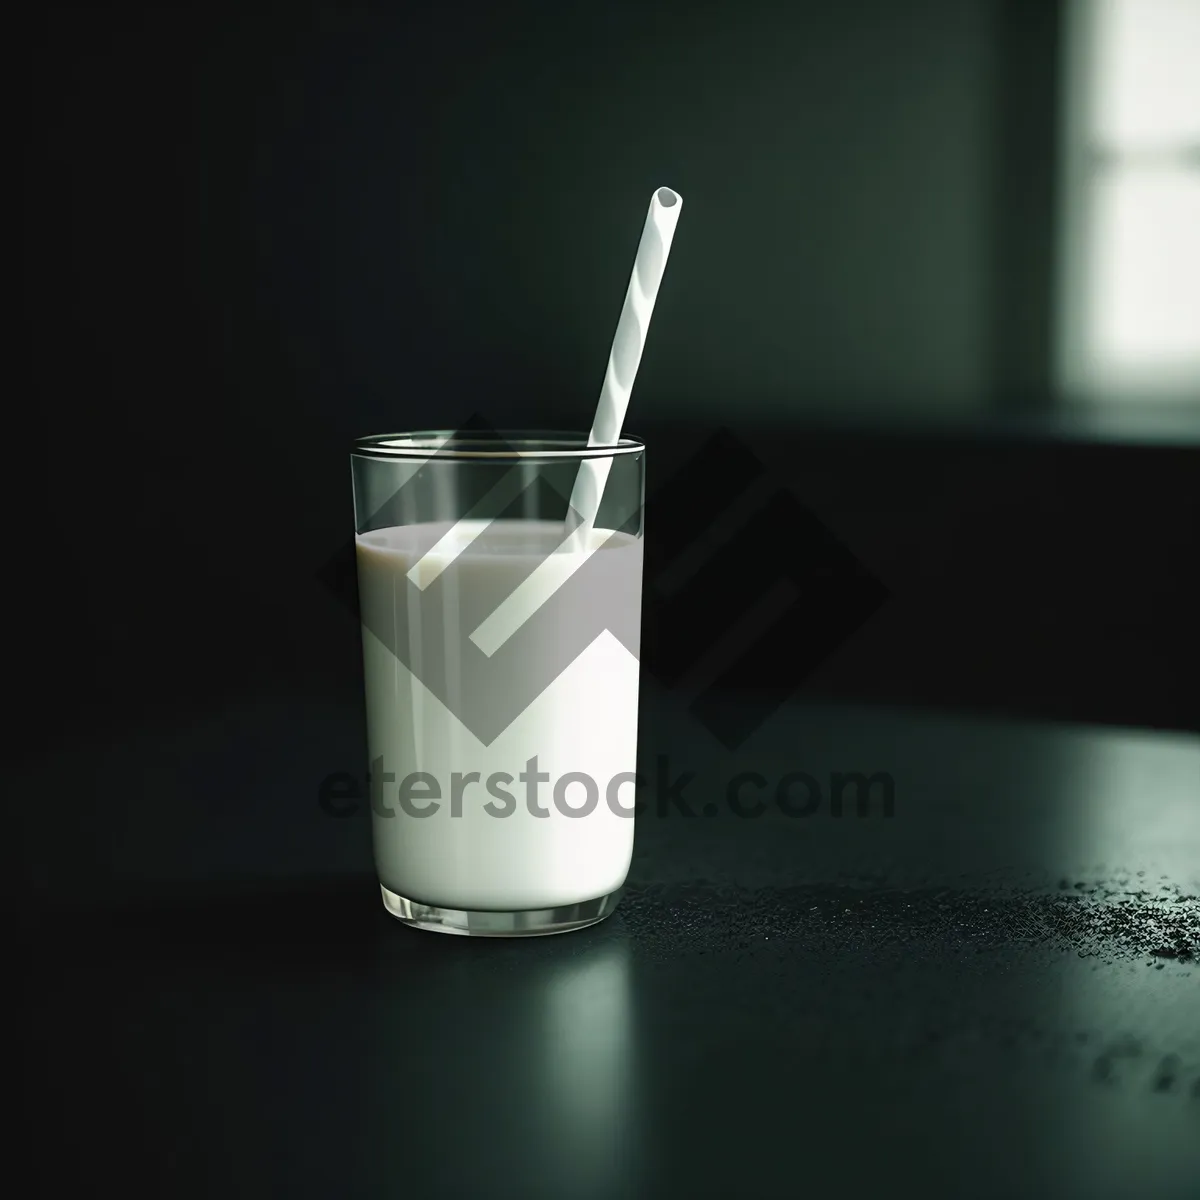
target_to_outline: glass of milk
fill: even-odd
[[[394,917],[420,928],[494,937],[562,932],[598,922],[614,910],[627,873],[633,846],[641,607],[644,446],[632,437],[589,447],[587,435],[538,431],[471,433],[430,431],[365,437],[354,444],[352,461],[374,852],[384,905]],[[570,504],[582,471],[600,479],[601,500],[583,522]]]

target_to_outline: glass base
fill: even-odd
[[[418,929],[470,936],[501,937],[535,936],[568,932],[598,923],[614,911],[621,897],[621,888],[599,898],[551,908],[511,911],[478,911],[444,908],[426,904],[400,896],[381,885],[383,904],[388,913],[406,924]]]

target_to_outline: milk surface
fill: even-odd
[[[376,778],[372,783],[374,853],[380,882],[410,900],[451,908],[507,911],[564,905],[602,896],[621,886],[629,868],[635,821],[612,807],[633,808],[634,783],[615,778],[636,770],[639,662],[628,641],[577,619],[597,592],[638,617],[643,553],[640,539],[593,529],[584,548],[550,554],[564,538],[560,522],[496,521],[485,527],[459,523],[460,545],[446,541],[451,522],[374,530],[356,538],[363,646],[369,755]],[[521,637],[488,661],[499,669],[482,677],[458,669],[464,639],[529,577],[532,565],[540,562],[536,586],[550,599],[529,618]],[[567,816],[555,803],[555,787],[568,773],[583,773],[595,782],[598,802],[586,815]],[[494,703],[504,729],[486,745],[460,718],[465,702],[461,687]],[[578,780],[559,790],[565,805],[579,810],[591,798]],[[409,805],[419,811],[440,804],[426,816],[411,815],[398,801],[407,776]],[[410,574],[417,580],[435,580],[418,600]],[[535,756],[539,782],[520,779]],[[442,697],[426,685],[437,676]]]

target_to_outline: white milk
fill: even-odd
[[[460,523],[469,543],[450,570],[455,548],[442,541],[451,524],[405,526],[374,531],[357,537],[369,755],[395,780],[374,783],[374,795],[393,815],[372,814],[374,850],[380,883],[406,899],[447,908],[508,911],[559,906],[605,896],[623,884],[631,857],[635,820],[612,810],[607,795],[613,777],[636,771],[638,658],[610,632],[593,633],[575,620],[574,633],[587,647],[539,693],[557,642],[574,619],[562,593],[532,617],[524,631],[534,652],[502,660],[503,649],[491,657],[502,669],[485,686],[497,685],[507,727],[487,746],[458,718],[453,666],[456,640],[473,632],[563,536],[562,524],[542,521],[495,521],[481,535]],[[595,529],[590,536],[594,553],[589,594],[613,592],[629,612],[640,596],[642,555],[640,540]],[[554,802],[554,784],[570,772],[583,772],[597,783],[598,803],[586,816],[566,816]],[[399,805],[400,782],[416,771],[430,774],[440,795],[440,809],[427,816],[412,816]],[[587,552],[553,554],[537,577],[547,597],[580,566]],[[418,580],[447,574],[428,591],[434,614],[425,606],[417,619],[408,572],[419,560]],[[430,662],[441,662],[451,682],[448,707],[418,677]],[[581,808],[589,797],[578,781],[561,791],[568,807]],[[635,786],[618,781],[613,803],[631,810]],[[536,755],[538,772],[551,778],[533,785],[518,778]],[[422,809],[431,802],[427,783],[412,793],[411,805]],[[536,802],[547,817],[528,811],[528,788],[536,785]],[[461,783],[454,803],[455,776],[479,772],[479,781]],[[389,649],[388,638],[408,642],[400,658]],[[518,713],[523,686],[536,698]],[[492,815],[485,804],[510,815]],[[560,645],[556,665],[565,660]]]

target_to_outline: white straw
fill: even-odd
[[[669,188],[661,187],[653,192],[610,353],[601,393],[587,445],[612,446],[619,439],[653,311],[681,209],[682,197]],[[551,556],[532,571],[471,634],[471,640],[490,658],[590,556],[589,535],[596,520],[611,464],[611,456],[582,460],[573,489],[564,540],[560,549],[576,554],[569,571],[562,572],[562,560]]]
[[[611,446],[619,440],[656,300],[682,206],[682,196],[667,187],[660,187],[653,193],[608,360],[603,386],[589,437],[588,446]],[[572,548],[581,550],[596,519],[612,460],[608,456],[582,461],[569,504],[579,522],[572,531]]]

